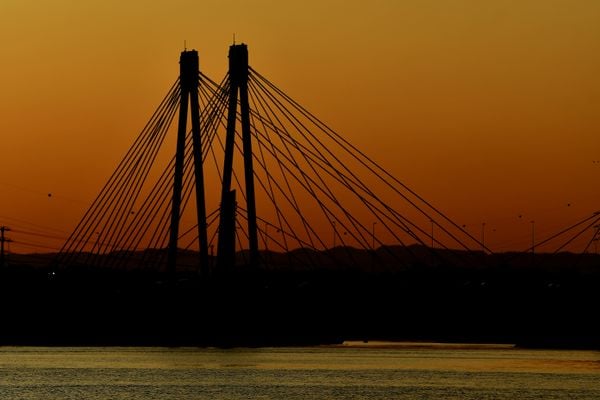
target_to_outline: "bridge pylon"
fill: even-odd
[[[235,252],[235,191],[231,191],[231,185],[233,169],[233,160],[238,101],[238,93],[240,107],[246,202],[247,210],[250,265],[257,266],[259,262],[258,239],[254,177],[250,123],[250,115],[248,95],[248,78],[249,74],[247,45],[243,44],[229,46],[229,70],[230,86],[227,121],[220,213],[218,253],[218,268],[221,269],[233,265]]]
[[[199,58],[196,50],[182,52],[180,58],[180,86],[181,90],[174,174],[173,179],[173,190],[170,231],[168,253],[168,268],[171,276],[175,277],[178,241],[181,212],[185,154],[185,147],[189,105],[192,134],[192,147],[193,151],[196,197],[197,221],[200,258],[200,272],[204,277],[208,272],[208,243],[206,219],[206,207],[202,153],[202,147],[200,131],[200,117],[198,93],[199,79]]]

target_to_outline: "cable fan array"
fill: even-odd
[[[555,254],[566,251],[577,252],[583,254],[589,252],[593,244],[600,239],[600,211],[591,214],[571,225],[551,235],[540,242],[536,243],[526,250],[526,252],[533,252],[537,249],[548,253]]]
[[[166,257],[165,249],[168,243],[175,158],[164,145],[178,109],[181,89],[177,80],[136,139],[62,248],[57,261],[58,265],[67,266],[79,265],[90,266],[105,266],[118,268],[143,265],[151,268],[163,265]],[[204,123],[203,132],[208,132],[216,126],[214,121],[223,114],[225,95],[217,91],[226,86],[226,81],[219,86],[201,73],[199,89],[200,118]],[[193,168],[192,137],[190,131],[186,134],[182,215],[193,194],[194,181]],[[211,148],[209,144],[203,146],[203,159]],[[161,170],[156,160],[166,161]],[[214,220],[214,210],[207,218]],[[190,228],[181,236],[189,235]]]
[[[475,255],[470,249],[482,249],[491,254],[478,240],[345,139],[250,66],[248,74],[248,91],[258,226],[261,250],[261,263],[265,265],[285,264],[303,267],[334,265],[415,264],[436,257],[445,263],[472,262]],[[115,268],[140,267],[158,269],[164,268],[169,237],[174,165],[173,146],[166,146],[174,117],[178,112],[181,89],[178,79],[173,85],[63,247],[58,260],[59,265],[105,266]],[[207,212],[206,225],[212,264],[218,236],[220,198],[230,84],[229,74],[218,84],[200,72],[199,88],[200,125]],[[198,240],[194,216],[194,185],[192,131],[186,136],[183,186],[179,246],[178,269],[198,269]],[[236,128],[236,136],[232,187],[237,192],[236,225],[237,262],[247,264],[248,232],[242,138],[241,132]],[[242,117],[237,110],[238,125]]]

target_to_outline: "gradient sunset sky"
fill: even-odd
[[[233,37],[249,46],[251,65],[425,198],[475,233],[485,221],[488,230],[487,243],[492,250],[523,249],[529,245],[530,220],[535,220],[540,238],[600,209],[600,1],[590,0],[453,0],[376,0],[232,1],[137,0],[1,0],[0,5],[0,149],[0,224],[14,226],[28,223],[62,236],[71,231],[177,76],[179,55],[184,45],[199,50],[201,70],[219,82],[227,70],[227,51]],[[61,245],[41,238],[35,240],[54,248]],[[37,249],[15,247],[15,251],[32,251]]]

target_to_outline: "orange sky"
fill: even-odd
[[[251,65],[458,222],[478,233],[483,220],[489,230],[487,241],[492,250],[521,249],[529,245],[529,221],[533,219],[542,237],[600,208],[600,136],[600,2],[539,0],[373,1],[231,1],[3,0],[0,4],[0,136],[1,140],[0,223],[11,226],[33,226],[60,235],[70,232],[178,74],[178,57],[184,43],[200,52],[201,70],[218,81],[226,72],[228,47],[235,32],[237,41],[249,44]],[[36,238],[29,240],[59,248],[59,244]],[[37,250],[15,246],[14,251]]]

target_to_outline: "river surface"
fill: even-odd
[[[512,399],[600,399],[600,352],[589,351],[526,350],[503,346],[483,346],[420,344],[348,343],[337,347],[235,349],[163,348],[76,348],[0,347],[0,399],[231,399]]]

